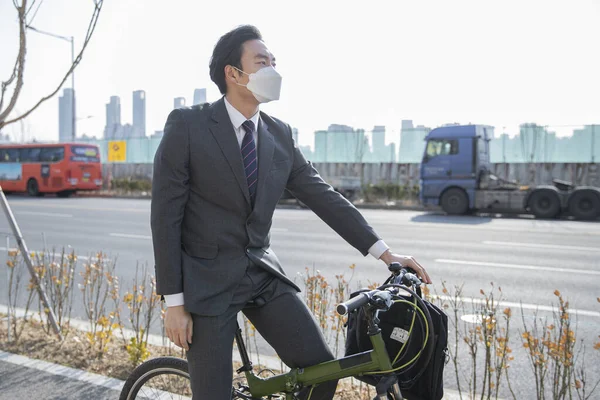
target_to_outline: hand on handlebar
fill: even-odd
[[[392,304],[392,296],[389,291],[377,289],[371,290],[363,289],[357,295],[345,302],[338,304],[336,310],[339,315],[345,315],[354,310],[368,304],[373,308],[378,309],[389,309]],[[411,267],[404,267],[398,262],[394,261],[388,267],[393,275],[385,283],[384,288],[387,286],[402,285],[406,288],[412,286],[419,288],[422,282]]]
[[[412,256],[401,255],[393,253],[389,250],[388,250],[382,254],[380,258],[383,261],[389,266],[391,263],[396,262],[400,263],[402,267],[406,267],[410,268],[415,271],[416,275],[420,278],[422,282],[427,284],[431,284],[432,282],[425,268],[420,265]]]

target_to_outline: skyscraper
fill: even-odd
[[[411,120],[402,120],[402,130],[413,129],[413,121]]]
[[[298,146],[298,138],[299,132],[297,128],[292,128],[292,136],[294,141]]]
[[[398,163],[420,163],[422,158],[425,147],[425,138],[431,129],[422,125],[414,127],[411,120],[402,121],[402,128],[400,138],[398,157]]]
[[[133,103],[132,101],[133,109],[133,137],[142,137],[146,136],[146,98],[145,91],[141,90],[133,91]]]
[[[201,104],[206,103],[206,91],[205,87],[200,89],[195,89],[194,92],[194,96],[193,105]]]
[[[385,138],[386,130],[385,126],[374,126],[372,133],[372,161],[379,162],[389,162],[389,154],[385,144]]]
[[[117,96],[111,96],[110,101],[106,106],[106,124],[104,132],[104,138],[109,139],[114,138],[116,134],[120,129],[121,125],[121,111],[120,98]]]
[[[74,114],[75,110],[74,97],[74,91],[70,88],[64,88],[62,97],[59,97],[59,141],[62,142],[74,140],[74,128],[75,118]]]
[[[327,138],[328,132],[323,130],[315,132],[314,154],[313,161],[316,162],[327,162],[328,160],[327,153],[328,155],[328,145]]]
[[[178,97],[174,99],[174,107],[175,109],[185,107],[185,98],[183,97]]]
[[[328,127],[327,136],[327,161],[332,162],[363,162],[369,152],[367,140],[364,129],[356,129],[346,125],[332,124]]]

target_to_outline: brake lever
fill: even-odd
[[[417,287],[419,287],[422,283],[422,281],[413,273],[408,272],[402,277],[406,280],[410,282],[416,286]]]
[[[392,294],[387,291],[380,291],[376,293],[371,297],[371,303],[375,308],[380,309],[388,310],[393,304]]]

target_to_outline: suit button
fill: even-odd
[[[246,249],[246,253],[250,254],[248,253],[250,253],[250,249]]]

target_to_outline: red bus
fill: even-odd
[[[0,144],[0,185],[5,193],[18,192],[26,192],[31,196],[42,196],[47,193],[54,193],[61,197],[68,197],[77,191],[90,190],[99,190],[102,186],[102,169],[99,149],[97,145],[78,143],[68,143],[50,144],[33,143],[29,144]]]

